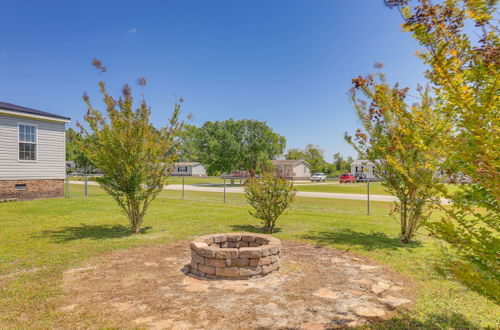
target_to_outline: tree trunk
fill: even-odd
[[[140,227],[142,223],[143,217],[143,216],[139,211],[139,209],[134,209],[132,211],[129,219],[131,224],[133,234],[139,234],[140,232]]]
[[[400,243],[407,244],[409,243],[409,239],[405,237],[403,237],[400,239]]]

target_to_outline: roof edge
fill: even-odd
[[[34,114],[22,112],[20,111],[10,110],[2,108],[0,108],[0,114],[8,115],[13,116],[20,117],[37,119],[42,120],[60,122],[67,123],[71,122],[70,118],[62,117],[56,117],[45,115]]]
[[[58,115],[38,110],[17,105],[5,102],[0,102],[0,111],[5,112],[10,112],[22,114],[25,116],[36,118],[44,117],[45,118],[51,118],[55,119],[69,122],[71,119],[68,117]]]

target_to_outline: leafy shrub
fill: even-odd
[[[274,232],[277,218],[290,206],[294,199],[296,192],[292,182],[282,177],[277,172],[265,172],[258,178],[253,178],[247,181],[244,188],[245,193],[248,203],[252,206],[254,210],[249,212],[251,215],[261,220],[263,226],[263,230],[270,233]]]

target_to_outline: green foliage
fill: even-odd
[[[399,201],[395,203],[395,211],[399,216],[400,228],[400,242],[408,243],[422,224],[430,217],[433,201],[438,194],[436,187],[440,181],[436,168],[432,162],[435,157],[439,157],[442,149],[438,136],[450,128],[438,112],[434,111],[429,89],[420,89],[420,102],[410,106],[406,102],[407,88],[400,89],[397,85],[393,87],[389,86],[384,75],[380,72],[375,75],[353,79],[352,100],[364,129],[358,129],[353,137],[346,133],[346,139],[358,152],[362,157],[371,161],[376,165],[376,175],[383,179],[383,184],[392,195],[398,197]],[[430,135],[427,127],[433,127],[434,131]]]
[[[312,144],[308,144],[304,150],[296,149],[289,149],[285,155],[285,159],[300,159],[304,160],[309,163],[312,172],[326,172],[327,164],[324,159],[324,151],[319,148],[319,147]]]
[[[179,119],[180,105],[176,103],[172,115],[168,121],[168,125],[159,129],[155,128],[150,122],[150,109],[143,99],[138,108],[133,111],[133,99],[130,88],[127,84],[123,88],[121,97],[117,100],[108,94],[105,84],[102,80],[99,85],[106,107],[106,116],[91,105],[88,96],[84,95],[84,99],[88,107],[88,111],[84,118],[88,125],[88,129],[78,123],[83,139],[74,140],[78,147],[102,172],[103,176],[96,179],[104,190],[112,196],[128,217],[134,233],[139,233],[144,215],[151,203],[161,191],[172,169],[177,156],[178,144],[176,140],[180,127]]]
[[[296,193],[292,182],[282,177],[275,172],[264,172],[260,178],[253,178],[247,181],[244,188],[246,198],[249,204],[253,207],[254,211],[250,211],[250,214],[262,221],[264,231],[272,233],[274,232],[276,220],[293,202]]]
[[[93,173],[96,169],[94,165],[81,149],[77,145],[85,143],[84,138],[81,133],[77,132],[70,127],[66,132],[66,160],[74,161],[76,165],[77,171],[84,174],[88,174]]]
[[[186,133],[183,137],[183,141],[187,141],[189,151],[184,152],[185,155],[190,155],[190,160],[202,162],[206,167],[209,175],[214,175],[223,172],[230,172],[234,170],[248,170],[251,174],[258,173],[268,167],[271,159],[283,153],[286,142],[284,137],[276,133],[264,122],[249,119],[239,120],[230,119],[224,121],[206,122],[199,128],[192,126],[187,128]]]
[[[295,148],[291,148],[293,149],[288,149],[286,154],[285,155],[285,159],[294,160],[298,160],[300,159],[305,160],[307,156],[306,157],[306,153],[302,150]]]
[[[333,156],[333,166],[334,166],[332,174],[339,175],[343,173],[347,173],[351,171],[350,164],[354,161],[352,157],[350,155],[345,161],[343,157],[340,153],[335,153]]]
[[[314,172],[326,172],[326,163],[323,156],[324,152],[325,151],[321,150],[318,146],[311,145],[313,144],[308,144],[306,147],[305,152],[306,156],[306,160],[310,165],[311,171]]]
[[[179,161],[186,162],[192,162],[199,161],[200,156],[200,152],[197,145],[199,129],[195,125],[184,124],[181,129],[179,133],[180,142],[179,151]]]
[[[450,173],[461,173],[472,179],[473,185],[464,185],[458,193],[448,196],[453,200],[452,208],[441,221],[428,224],[432,234],[450,244],[470,265],[451,269],[458,279],[489,294],[493,292],[484,283],[496,280],[496,287],[500,287],[499,279],[500,269],[500,183],[498,178],[500,166],[500,98],[499,90],[500,42],[496,0],[450,0],[434,4],[427,0],[411,1],[386,1],[387,6],[400,8],[404,21],[403,27],[424,47],[417,55],[429,66],[426,74],[431,82],[436,99],[436,109],[446,116],[446,120],[452,123],[453,131],[443,141],[445,168]],[[464,272],[456,269],[469,269]]]

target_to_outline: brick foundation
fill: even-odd
[[[60,198],[64,197],[64,179],[41,179],[39,180],[0,180],[0,200],[11,199],[24,200],[28,200],[50,198]]]

